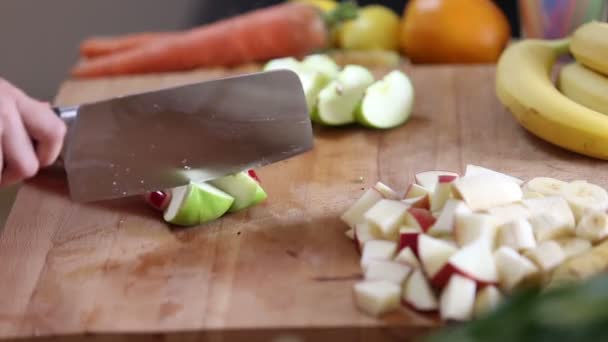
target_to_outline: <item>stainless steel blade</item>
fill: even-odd
[[[78,109],[77,117],[69,128],[64,159],[72,200],[84,202],[135,195],[150,191],[183,185],[192,180],[204,181],[250,168],[258,167],[294,156],[313,148],[313,135],[304,93],[298,76],[291,71],[281,70],[232,77],[123,97],[82,105]]]

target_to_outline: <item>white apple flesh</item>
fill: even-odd
[[[436,222],[436,218],[432,215],[430,211],[420,208],[409,208],[406,214],[404,219],[405,225],[410,227],[414,227],[418,229],[422,232],[427,232]]]
[[[479,240],[485,241],[491,249],[494,249],[496,237],[497,227],[495,223],[495,219],[490,215],[481,213],[461,213],[456,215],[454,222],[454,230],[453,235],[456,242],[460,247],[462,247]]]
[[[529,249],[536,247],[536,241],[532,225],[530,224],[528,220],[524,218],[520,218],[504,224],[498,228],[498,245],[510,247],[518,251]]]
[[[363,248],[364,244],[368,241],[381,239],[381,235],[372,225],[367,222],[363,222],[357,224],[354,229],[354,235],[355,241],[358,245],[360,252]]]
[[[377,182],[374,186],[375,189],[386,199],[395,200],[399,200],[400,196],[391,188],[385,184],[381,182]]]
[[[382,199],[369,209],[364,215],[365,220],[379,229],[384,238],[397,241],[399,233],[399,228],[405,218],[409,208],[405,203],[395,200]]]
[[[456,180],[453,185],[456,197],[463,199],[470,208],[475,211],[488,209],[494,207],[508,204],[522,200],[523,193],[519,185],[515,182],[503,177],[488,173],[482,173],[477,175],[462,177]]]
[[[383,280],[368,280],[359,282],[354,285],[354,292],[355,302],[358,308],[365,313],[376,317],[395,310],[399,308],[400,300],[401,287],[395,283]]]
[[[406,199],[411,198],[417,198],[423,196],[427,196],[431,194],[431,192],[422,186],[418,184],[414,183],[411,183],[406,192],[405,197]]]
[[[513,249],[509,247],[504,246],[497,249],[494,253],[494,260],[498,272],[500,288],[506,292],[511,292],[521,284],[536,276],[540,271],[536,265],[530,260]]]
[[[452,234],[454,228],[455,222],[455,217],[460,214],[467,214],[472,213],[470,209],[463,201],[455,199],[449,199],[445,204],[438,217],[436,221],[430,228],[428,231],[429,234],[435,236],[441,236],[448,235]]]
[[[415,269],[407,279],[403,288],[402,301],[405,305],[419,312],[425,313],[436,312],[439,306],[437,298],[423,272],[421,269]]]
[[[436,170],[431,171],[427,171],[418,173],[415,176],[415,183],[425,188],[429,193],[433,193],[438,182],[440,176],[451,176],[458,177],[459,175],[455,172]]]
[[[368,266],[372,261],[377,260],[392,260],[396,253],[397,249],[397,245],[395,242],[383,240],[372,240],[368,241],[364,244],[360,262],[361,267],[364,272],[366,271]]]
[[[455,274],[450,277],[450,278],[446,286],[443,290],[440,297],[440,315],[443,321],[468,321],[472,319],[475,302],[475,297],[477,285],[474,280]]]
[[[373,206],[383,198],[381,194],[376,190],[374,188],[370,188],[353,204],[341,215],[341,220],[346,223],[349,227],[354,228],[356,224],[361,223],[365,221],[364,214]]]
[[[481,286],[492,285],[498,283],[498,274],[495,263],[493,259],[493,252],[486,242],[479,240],[463,247],[449,257],[447,261],[440,270],[432,275],[430,274],[432,285],[438,288],[443,288],[452,276],[456,274],[460,274],[473,280]]]
[[[438,177],[438,181],[434,191],[431,196],[430,201],[431,211],[436,212],[442,209],[447,201],[452,195],[452,183],[459,177],[448,175],[442,175]]]
[[[509,222],[514,220],[523,219],[527,219],[530,215],[530,210],[523,206],[524,205],[519,203],[511,204],[490,208],[485,211],[496,219],[496,225],[501,225]]]
[[[434,277],[446,264],[450,257],[458,251],[456,247],[449,243],[440,239],[423,234],[418,235],[418,257],[423,267],[426,274],[430,279],[434,279]]]
[[[399,251],[397,255],[394,259],[395,262],[397,262],[405,264],[411,267],[412,268],[420,268],[421,266],[415,254],[412,249],[413,248],[407,247],[405,247]]]
[[[393,261],[381,260],[373,260],[369,263],[364,275],[366,280],[384,280],[392,282],[401,286],[404,282],[412,270],[412,268],[406,264]]]
[[[481,174],[491,174],[496,176],[503,177],[510,181],[514,182],[521,186],[524,182],[524,181],[516,177],[506,174],[490,169],[479,166],[478,165],[468,164],[465,169],[465,172],[464,176],[475,176]]]

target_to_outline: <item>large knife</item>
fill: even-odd
[[[180,186],[192,181],[204,181],[229,174],[283,160],[307,151],[313,147],[313,135],[305,97],[299,78],[291,71],[280,70],[229,77],[210,81],[126,96],[54,110],[69,124],[62,157],[68,180],[70,195],[74,201],[87,202],[135,195],[150,191]]]

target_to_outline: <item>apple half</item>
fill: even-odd
[[[364,126],[380,129],[387,129],[396,127],[401,125],[407,121],[411,115],[414,99],[414,89],[409,77],[399,70],[393,70],[382,79],[375,82],[368,87],[360,104],[357,108],[355,115],[357,122]]]
[[[370,71],[362,66],[354,65],[346,65],[336,78],[323,88],[319,93],[316,111],[313,115],[314,120],[319,123],[333,126],[350,124],[355,122],[355,111],[367,88],[374,82],[374,78]]]

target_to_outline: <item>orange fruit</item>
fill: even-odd
[[[510,40],[511,30],[508,20],[502,11],[490,0],[411,0],[405,8],[400,28],[400,47],[402,52],[414,63],[495,63]]]

